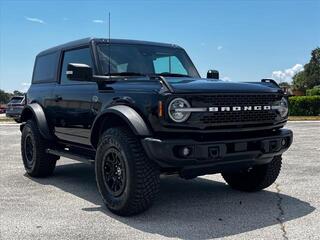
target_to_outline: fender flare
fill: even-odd
[[[50,132],[45,114],[40,104],[36,103],[32,103],[25,106],[21,114],[21,120],[22,122],[26,122],[30,117],[31,115],[36,120],[41,136],[47,140],[54,140],[54,137],[53,137],[51,132]],[[21,132],[25,124],[21,124],[20,128]]]
[[[119,117],[126,122],[136,136],[151,136],[152,134],[145,122],[138,112],[136,111],[132,108],[128,106],[124,105],[116,105],[107,108],[98,115],[95,120],[92,126],[91,131],[90,141],[92,145],[95,149],[98,142],[97,135],[98,130],[99,132],[100,124],[102,123],[103,119],[109,115],[115,115]]]

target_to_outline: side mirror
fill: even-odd
[[[91,81],[93,76],[93,72],[91,67],[85,64],[79,63],[69,63],[67,67],[66,75],[69,80],[78,81]]]
[[[210,79],[219,79],[219,72],[216,70],[209,70],[207,73],[207,78]]]

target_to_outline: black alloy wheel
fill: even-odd
[[[115,197],[120,196],[123,192],[125,188],[126,184],[126,172],[125,163],[123,157],[118,149],[114,147],[112,147],[106,151],[103,162],[103,177],[105,186],[111,194]]]

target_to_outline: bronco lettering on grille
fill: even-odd
[[[210,112],[222,112],[239,111],[254,111],[271,110],[272,108],[272,107],[268,105],[264,106],[259,106],[259,105],[257,106],[234,106],[228,107],[230,106],[218,107],[209,107],[208,110]]]

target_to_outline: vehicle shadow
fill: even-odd
[[[310,204],[293,197],[284,194],[267,191],[263,191],[256,193],[244,193],[232,190],[225,183],[199,178],[187,181],[179,178],[169,177],[161,179],[161,192],[154,204],[148,211],[137,216],[129,217],[126,218],[117,216],[109,212],[104,205],[97,190],[96,186],[93,166],[80,163],[70,164],[57,166],[53,177],[42,179],[31,179],[40,184],[51,185],[97,205],[97,207],[81,209],[84,211],[100,211],[113,218],[138,230],[167,237],[173,237],[185,239],[201,239],[218,238],[237,234],[263,228],[269,226],[279,224],[279,216],[284,222],[305,216],[315,210]],[[285,208],[284,214],[280,213]]]

